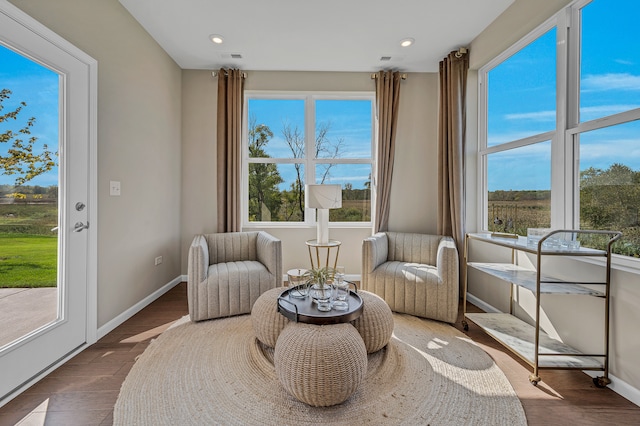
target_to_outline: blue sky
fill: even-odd
[[[11,97],[3,102],[2,114],[12,111],[22,102],[26,102],[27,106],[23,108],[16,121],[10,120],[0,124],[0,132],[10,129],[15,132],[23,127],[27,120],[32,117],[36,118],[35,124],[31,130],[33,136],[39,138],[34,153],[41,152],[42,144],[47,144],[50,151],[56,152],[58,148],[58,130],[59,126],[58,109],[59,78],[58,74],[20,55],[5,47],[0,44],[0,89],[6,88],[12,91]],[[27,183],[27,185],[37,185],[46,186],[58,184],[57,169],[40,176]],[[0,174],[0,184],[13,184],[15,180],[15,175],[11,176]],[[2,143],[0,147],[0,154],[6,155],[10,143]]]
[[[596,0],[583,8],[582,21],[581,79],[580,90],[580,118],[583,122],[640,107],[640,49],[636,46],[640,36],[637,18],[640,14],[640,2],[636,0]],[[555,129],[555,56],[556,30],[552,29],[489,73],[489,97],[488,145],[493,146]],[[550,189],[550,145],[546,143],[490,157],[489,190]],[[585,133],[580,139],[580,171],[590,167],[605,169],[617,161],[640,172],[640,121]]]
[[[640,107],[640,50],[637,46],[640,34],[637,18],[640,14],[640,0],[595,0],[584,9],[583,17],[581,87],[581,121],[599,118],[614,113]],[[554,129],[555,123],[555,28],[491,72],[489,80],[491,120],[488,124],[490,145]],[[0,45],[0,88],[9,88],[13,93],[11,99],[5,102],[3,113],[12,110],[23,100],[27,103],[17,121],[0,124],[0,132],[9,124],[14,131],[30,117],[37,117],[32,134],[55,151],[58,142],[58,75]],[[495,166],[489,176],[489,189],[550,189],[550,151],[547,143],[537,147],[523,148],[490,160]],[[582,138],[581,169],[591,166],[605,169],[614,162],[620,162],[640,171],[640,123],[635,122],[585,134]],[[330,139],[344,141],[343,158],[365,158],[370,155],[370,107],[363,102],[343,103],[323,99],[316,105],[319,119],[331,122]],[[266,124],[275,132],[267,152],[273,157],[288,157],[290,152],[282,140],[281,129],[284,118],[303,130],[304,113],[302,100],[280,101],[276,109],[270,101],[252,101],[250,108],[260,123]],[[332,183],[350,183],[360,188],[368,178],[370,166],[352,165],[332,169]],[[57,184],[57,170],[34,179],[30,183],[44,186]],[[291,167],[283,167],[282,171],[288,185],[291,180]],[[0,184],[12,183],[15,177],[0,175]],[[0,153],[5,154],[8,146],[1,144]],[[522,161],[524,151],[526,161]]]

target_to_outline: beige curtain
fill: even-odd
[[[240,199],[241,181],[241,146],[243,103],[243,93],[244,73],[236,69],[221,69],[218,73],[217,133],[217,177],[218,189],[217,194],[218,232],[235,232],[241,230],[241,203]]]
[[[376,74],[376,110],[378,121],[378,137],[376,185],[376,210],[374,228],[374,232],[387,231],[388,227],[390,204],[390,195],[394,161],[394,156],[400,94],[400,85],[402,77],[399,72],[381,71]]]
[[[438,234],[452,236],[456,241],[460,254],[464,243],[465,193],[465,165],[464,161],[466,129],[466,85],[468,66],[468,53],[452,52],[440,63],[439,70],[440,92],[438,136],[438,219],[437,230]]]

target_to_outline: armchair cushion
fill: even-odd
[[[451,237],[435,235],[411,233],[383,232],[364,239],[363,246],[362,288],[378,295],[384,299],[393,311],[405,313],[452,323],[457,320],[459,289],[458,254],[454,241]]]
[[[188,301],[191,320],[196,321],[227,316],[250,313],[253,305],[260,295],[266,291],[281,285],[282,273],[281,241],[263,231],[196,235],[189,250],[188,275]]]

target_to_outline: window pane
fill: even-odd
[[[615,253],[636,257],[640,257],[640,120],[580,134],[580,225],[582,229],[597,229],[614,230],[623,232],[623,240],[613,248]]]
[[[503,62],[488,73],[487,80],[488,111],[487,116],[487,145],[492,146],[554,130],[556,123],[556,32],[555,27]]]
[[[317,158],[371,158],[372,125],[372,102],[368,100],[317,100],[315,104],[316,112],[316,152]]]
[[[304,140],[304,112],[305,104],[304,100],[262,99],[248,99],[248,108],[249,126],[248,130],[249,154],[250,158],[303,158],[305,145]]]
[[[265,221],[284,222],[291,222],[304,221],[304,164],[283,164],[249,163],[249,222]]]
[[[640,38],[640,28],[636,22],[640,13],[640,3],[636,0],[594,0],[583,8],[581,13],[582,25],[581,43],[580,120],[587,121],[640,107],[639,97],[640,91],[640,51],[634,43]]]
[[[527,235],[527,228],[550,228],[551,143],[548,141],[536,144],[488,155],[487,163],[488,175],[488,218],[487,229],[493,232],[506,232]]]
[[[363,221],[367,222],[371,221],[371,194],[370,190],[371,174],[371,164],[322,164],[316,166],[316,183],[335,184],[341,184],[342,188],[342,208],[338,209],[331,209],[329,212],[329,219],[333,222],[350,222]]]

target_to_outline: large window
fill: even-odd
[[[535,34],[517,51],[504,59],[485,73],[487,119],[484,146],[481,152],[486,165],[486,177],[485,202],[486,210],[484,226],[491,231],[525,234],[528,227],[549,227],[551,219],[550,203],[551,199],[551,140],[556,123],[556,56],[555,52],[556,34],[555,26],[550,23]]]
[[[481,227],[486,230],[513,232],[524,236],[528,227],[604,229],[623,231],[624,238],[614,248],[615,253],[635,258],[640,256],[640,50],[631,47],[640,37],[640,30],[634,21],[640,10],[640,2],[633,0],[579,0],[480,70],[480,94],[482,115],[479,152],[481,180],[484,186]],[[568,32],[556,31],[555,27],[568,28]]]
[[[289,223],[314,222],[313,210],[305,211],[304,198],[305,183],[342,184],[342,208],[330,210],[330,221],[371,224],[371,175],[373,168],[373,94],[361,95],[335,94],[270,94],[249,92],[245,94],[247,110],[244,165],[245,174],[244,211],[245,224],[270,222]]]

